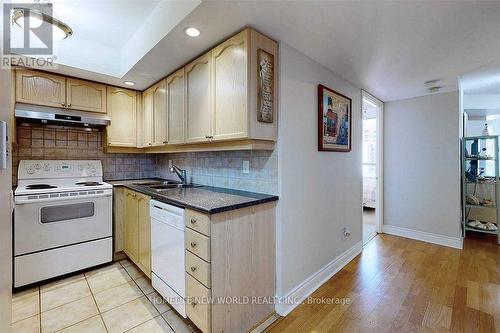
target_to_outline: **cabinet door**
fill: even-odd
[[[124,250],[124,221],[126,216],[125,213],[125,187],[113,187],[113,209],[114,235],[115,253],[117,253]]]
[[[67,78],[66,91],[66,95],[67,107],[74,109],[93,112],[106,113],[106,85],[87,81],[71,78]]]
[[[245,30],[215,48],[212,52],[213,103],[214,107],[213,118],[213,140],[221,140],[243,138],[248,138],[248,117],[247,96],[248,92],[247,63],[247,41],[248,31]]]
[[[65,77],[60,76],[47,73],[27,70],[16,70],[16,102],[33,104],[56,107],[64,107],[66,104],[66,81]]]
[[[185,128],[184,123],[185,117],[184,106],[185,108],[184,79],[184,67],[170,76],[166,79],[167,93],[168,124],[168,144],[175,144],[184,143],[185,139],[184,132]]]
[[[143,137],[143,147],[152,146],[153,138],[153,90],[149,89],[143,92],[143,108],[142,113],[143,117],[142,121]]]
[[[167,142],[167,133],[168,128],[167,125],[167,98],[166,83],[164,79],[153,87],[152,93],[153,95],[153,124],[154,128],[153,135],[153,139],[152,146],[158,146],[165,145]]]
[[[137,142],[136,137],[136,115],[137,111],[136,102],[136,92],[131,90],[107,86],[107,112],[111,120],[111,125],[106,127],[107,139],[107,146],[126,147],[136,147]]]
[[[185,67],[186,85],[186,142],[192,142],[207,141],[212,132],[211,120],[212,116],[210,68],[210,51]]]
[[[124,232],[124,251],[133,262],[138,262],[139,244],[139,239],[138,235],[139,229],[138,223],[139,219],[138,205],[137,194],[133,191],[126,189],[125,192],[125,209]]]
[[[138,261],[138,265],[145,274],[151,279],[151,226],[149,210],[149,202],[151,198],[148,196],[140,194],[137,194],[138,206],[138,219],[139,231],[138,236],[139,242]]]

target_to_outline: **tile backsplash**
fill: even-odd
[[[187,171],[187,176],[189,181],[200,184],[270,194],[278,194],[278,169],[277,150],[272,151],[236,151],[163,154],[158,156],[157,165],[157,175],[162,178],[173,179],[178,179],[177,176],[169,171],[169,159],[175,165]],[[250,161],[250,170],[248,174],[242,173],[243,161]]]
[[[110,154],[104,152],[102,146],[103,134],[102,130],[50,125],[43,125],[22,123],[17,126],[17,143],[13,145],[12,159],[13,163],[13,184],[17,184],[17,170],[20,159],[98,159],[102,161],[105,180],[132,179],[157,177],[169,179],[178,179],[176,175],[170,172],[168,167],[170,159],[177,166],[187,171],[188,180],[198,184],[270,194],[278,194],[278,166],[277,151],[238,151],[159,154]],[[250,169],[248,174],[243,173],[243,161],[249,161]]]
[[[102,144],[103,130],[49,125],[42,125],[21,123],[17,127],[17,143],[13,145],[12,159],[13,163],[13,184],[17,184],[17,170],[19,161],[23,159],[38,159],[42,160],[57,159],[98,159],[102,161],[104,176],[104,180],[143,178],[156,176],[156,156],[152,154],[108,154],[103,151]]]

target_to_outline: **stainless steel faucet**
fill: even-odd
[[[186,170],[178,168],[177,166],[173,165],[169,168],[170,170],[170,172],[175,172],[180,179],[184,185],[188,183],[187,182]]]

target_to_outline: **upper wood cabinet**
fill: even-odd
[[[248,86],[247,65],[248,53],[247,49],[248,39],[248,32],[246,30],[231,38],[212,50],[212,54],[211,59],[212,63],[213,109],[212,133],[214,140],[222,140],[244,138],[248,138],[248,107],[247,103],[248,95]]]
[[[168,143],[171,144],[185,143],[185,101],[184,72],[184,68],[183,68],[166,78],[167,96],[168,126]]]
[[[167,123],[168,119],[167,108],[167,103],[166,80],[163,80],[143,92],[143,146],[146,147],[166,145],[167,141],[168,130]]]
[[[194,142],[207,141],[212,136],[212,124],[211,81],[211,53],[210,51],[192,62],[185,67],[186,103],[186,142]]]
[[[144,91],[142,95],[143,104],[142,111],[142,146],[147,147],[152,146],[153,140],[153,93],[152,89],[147,89],[149,90]]]
[[[41,72],[17,69],[16,72],[16,102],[33,104],[56,107],[65,107],[66,103],[66,78],[62,76]]]
[[[115,87],[107,86],[107,112],[111,120],[111,125],[106,128],[107,146],[123,147],[136,147],[137,145],[136,131],[137,125],[137,95],[136,91]]]
[[[162,80],[151,88],[153,97],[153,139],[152,146],[159,146],[167,144],[168,130],[167,123],[168,119],[167,108],[167,99],[166,80]]]
[[[31,70],[16,69],[16,102],[48,106],[69,108],[77,110],[106,113],[106,85],[98,83]]]
[[[106,113],[106,85],[93,82],[76,79],[67,77],[66,82],[66,106],[69,108],[86,111]]]

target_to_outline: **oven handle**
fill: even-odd
[[[87,195],[77,196],[57,197],[37,199],[33,199],[15,198],[15,205],[20,205],[34,203],[50,202],[67,201],[78,200],[80,199],[87,200],[95,198],[110,197],[112,196],[112,192],[107,193],[97,194]]]

